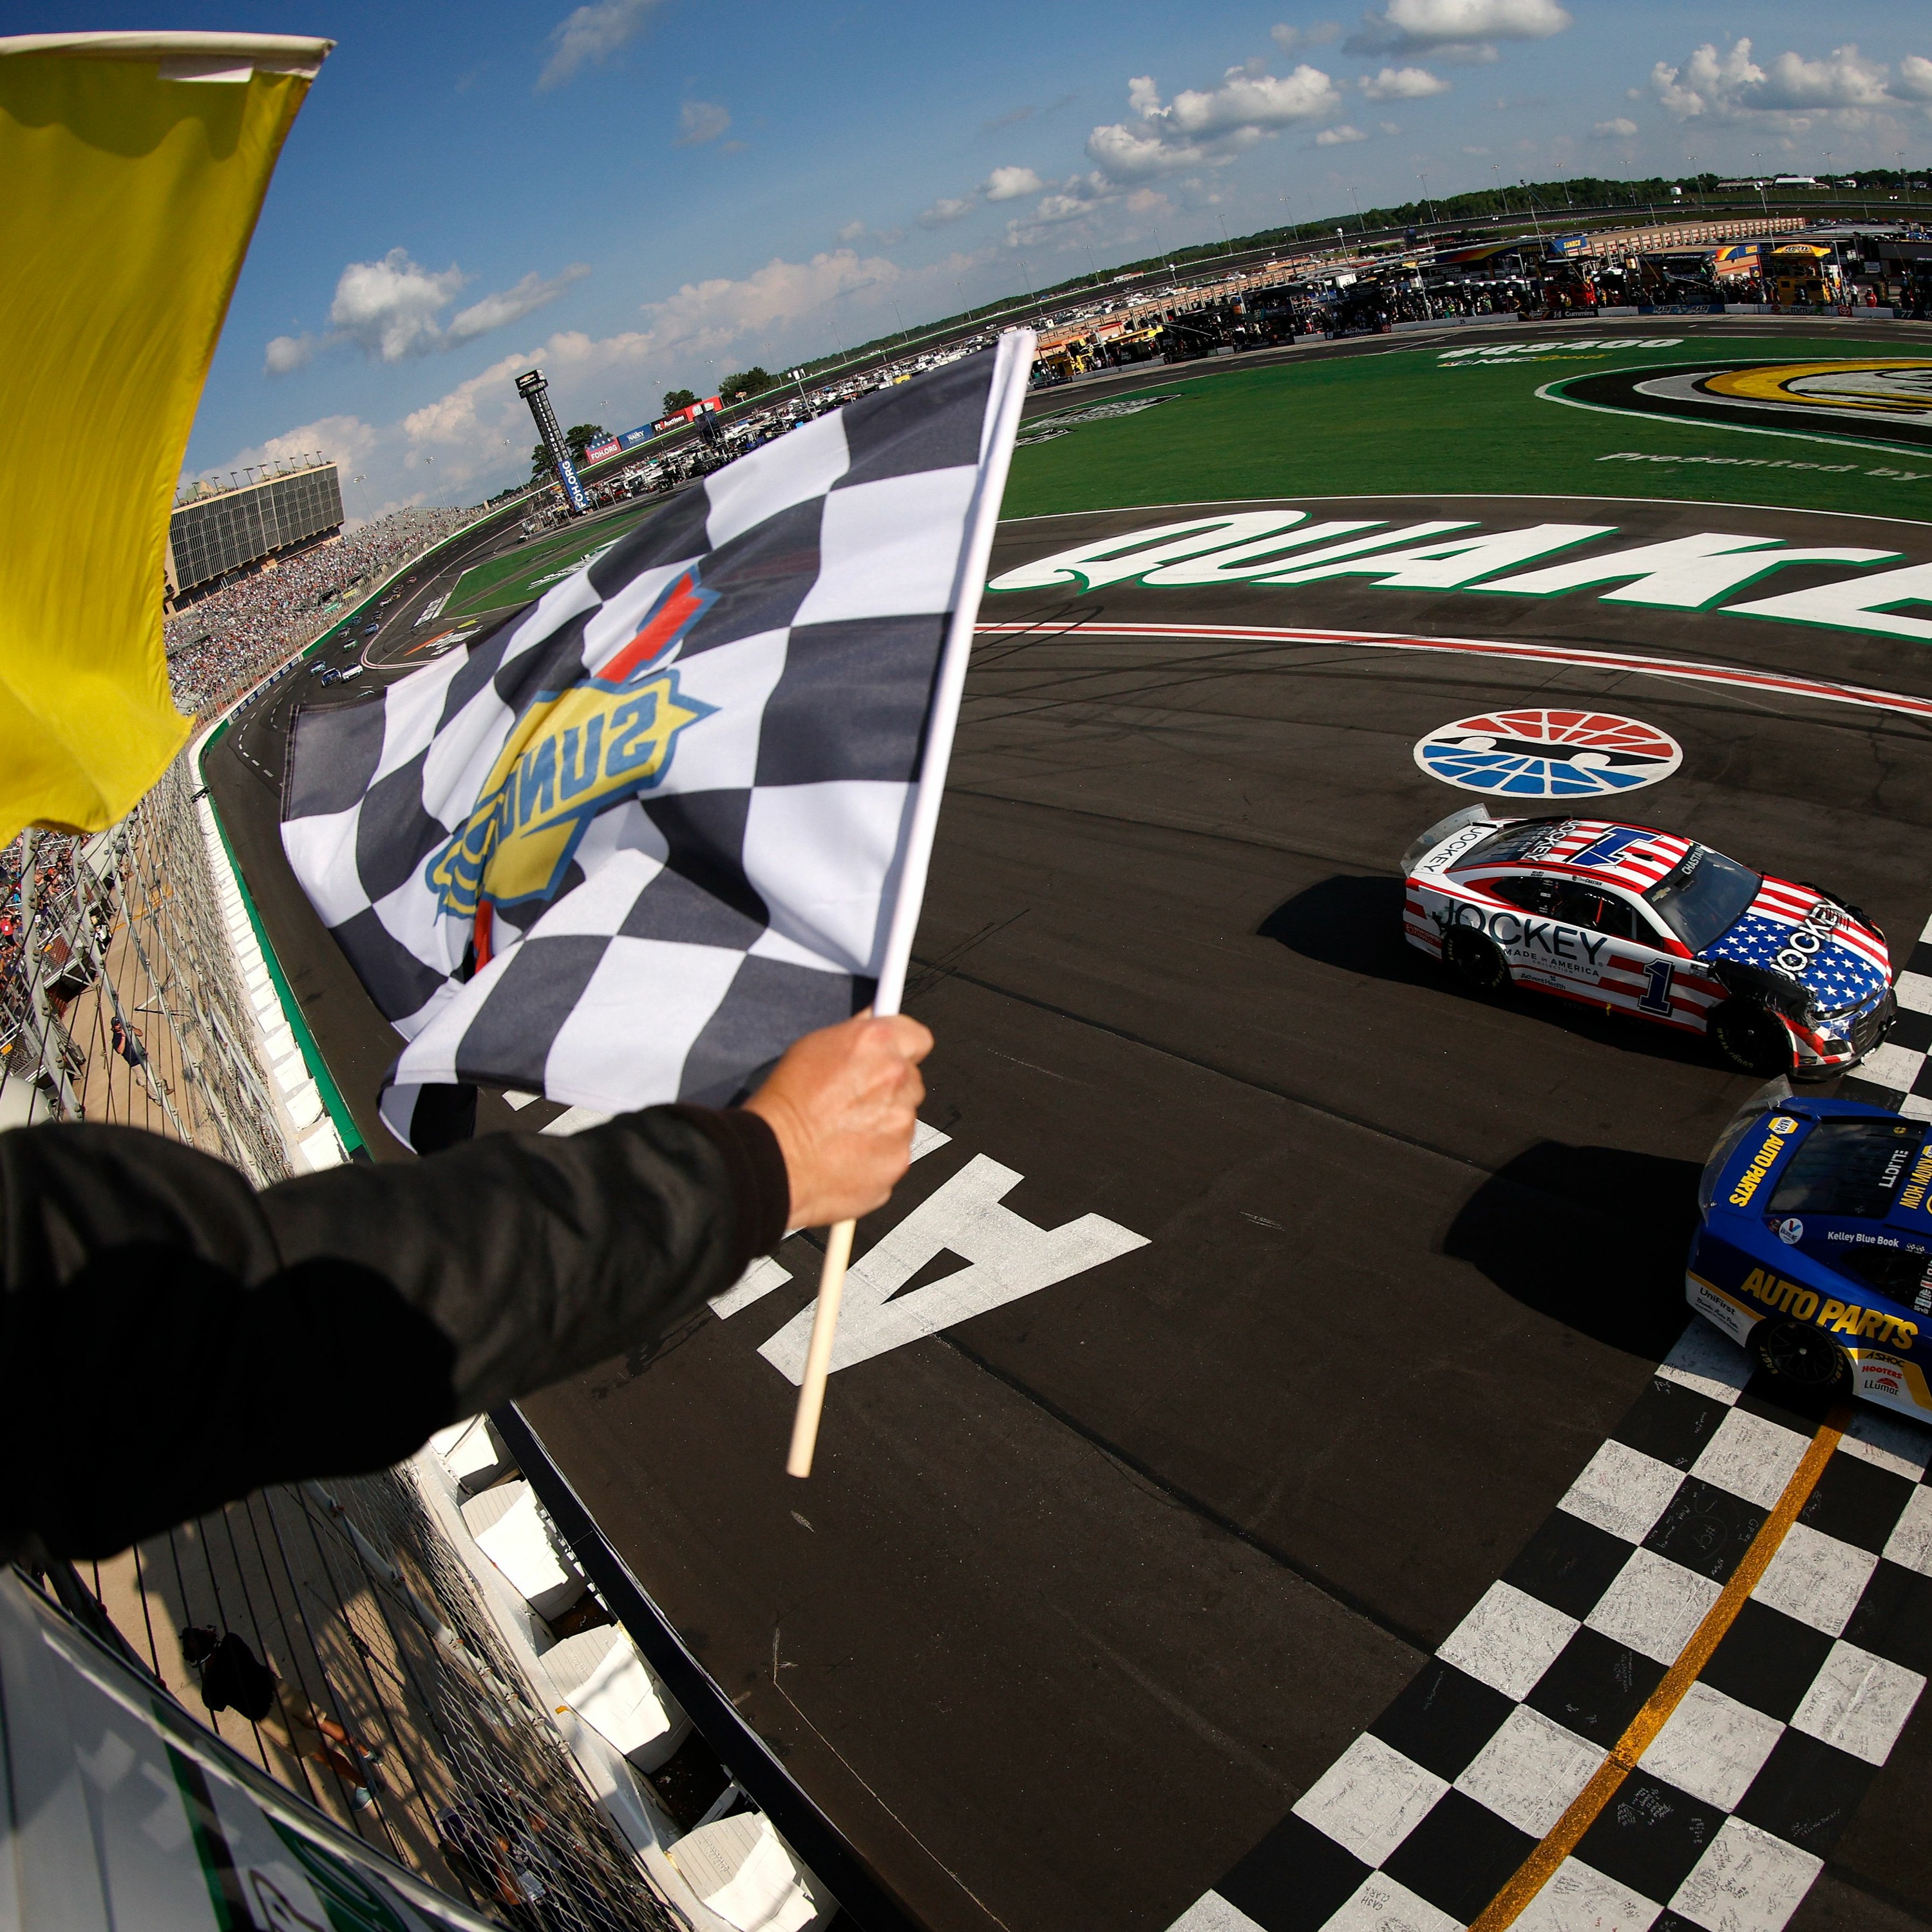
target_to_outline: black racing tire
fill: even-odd
[[[1733,997],[1718,1008],[1708,1022],[1708,1034],[1719,1055],[1735,1068],[1761,1078],[1792,1075],[1795,1063],[1790,1035],[1781,1021],[1765,1008]]]
[[[1748,1352],[1755,1366],[1774,1382],[1795,1392],[1828,1396],[1844,1393],[1851,1379],[1851,1362],[1843,1348],[1814,1326],[1790,1319],[1772,1319],[1760,1322],[1750,1334]]]
[[[1442,956],[1445,968],[1469,990],[1485,996],[1494,996],[1506,990],[1511,982],[1508,967],[1502,950],[1487,937],[1466,928],[1453,928],[1444,938]]]

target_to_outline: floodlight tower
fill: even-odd
[[[532,370],[516,378],[516,388],[530,409],[540,439],[550,455],[555,472],[573,514],[581,514],[590,508],[589,500],[578,476],[549,396],[548,384],[538,370]]]

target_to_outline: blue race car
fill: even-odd
[[[1755,1366],[1790,1388],[1826,1396],[1856,1396],[1923,1420],[1932,1420],[1926,1369],[1932,1346],[1921,1334],[1932,1320],[1932,1124],[1857,1102],[1795,1098],[1781,1079],[1762,1088],[1732,1120],[1713,1149],[1698,1185],[1700,1223],[1687,1262],[1686,1294],[1692,1309],[1748,1350]]]

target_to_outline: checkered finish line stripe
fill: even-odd
[[[385,1085],[384,1121],[412,1144],[451,1088],[487,1083],[608,1113],[672,1100],[728,1102],[798,1036],[890,994],[910,948],[984,568],[1033,341],[1017,331],[999,346],[824,416],[717,471],[550,590],[527,613],[394,683],[365,704],[302,712],[292,734],[282,832],[292,869],[368,992],[407,1043]]]
[[[1615,1925],[1622,1932],[1777,1932],[1788,1922],[1895,1742],[1932,1671],[1932,1432],[1864,1408],[1822,1428],[1792,1414],[1748,1379],[1742,1351],[1695,1323],[1535,1538],[1405,1690],[1248,1856],[1176,1922],[1172,1932],[1454,1932]]]
[[[1897,1018],[1885,1042],[1864,1058],[1853,1073],[1844,1078],[1838,1090],[1840,1096],[1889,1107],[1914,1118],[1932,1120],[1932,1068],[1928,1068],[1928,1055],[1932,1055],[1932,921],[1929,921],[1896,979],[1894,991],[1898,1005]]]

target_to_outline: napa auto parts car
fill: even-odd
[[[1504,819],[1477,805],[1443,820],[1421,836],[1404,856],[1406,937],[1479,992],[1494,993],[1513,983],[1710,1038],[1724,1060],[1753,1073],[1820,1078],[1851,1066],[1882,1040],[1896,1012],[1883,934],[1855,907],[1820,887],[1763,875],[1694,840],[1651,828],[1574,817]]]
[[[1786,1384],[1838,1396],[1850,1392],[1923,1420],[1932,1420],[1924,1364],[1932,1350],[1920,1337],[1932,1318],[1932,1124],[1856,1102],[1795,1098],[1780,1080],[1748,1102],[1715,1145],[1699,1184],[1700,1225],[1687,1262],[1686,1293],[1692,1309],[1746,1348],[1760,1369]]]

